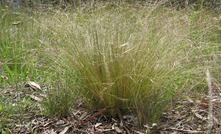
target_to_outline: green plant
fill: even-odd
[[[74,81],[73,80],[73,76],[70,80],[73,83],[68,83],[60,79],[53,82],[52,87],[49,91],[49,92],[43,103],[44,113],[47,115],[52,116],[63,117],[68,115],[71,109],[72,110],[74,107],[74,101],[77,95],[76,96],[76,92],[72,86]]]
[[[0,24],[0,30],[1,28],[0,35],[1,33],[0,40],[0,73],[1,71],[0,87],[7,83],[11,85],[15,85],[17,83],[24,82],[28,80],[40,79],[40,77],[44,77],[47,72],[45,72],[46,68],[43,65],[44,60],[41,54],[41,46],[39,45],[39,41],[41,38],[43,36],[38,27],[36,27],[34,31],[33,27],[34,21],[24,14],[15,14],[9,11],[7,12],[0,12],[1,17]]]
[[[23,89],[24,85],[27,81],[33,81],[41,83],[48,81],[48,75],[51,73],[47,71],[47,69],[43,63],[44,59],[40,57],[41,56],[41,47],[38,42],[39,38],[41,39],[42,35],[38,27],[33,28],[33,20],[24,13],[16,14],[9,10],[7,11],[0,11],[0,48],[0,120],[1,120],[0,124],[1,132],[4,133],[9,133],[11,128],[16,124],[22,124],[25,120],[29,119],[29,115],[23,116],[30,105],[35,108],[29,109],[29,112],[36,108],[35,102],[31,100],[27,92]],[[32,13],[32,17],[34,16]]]
[[[118,108],[123,113],[134,112],[137,116],[141,124],[150,123],[157,121],[164,110],[169,109],[171,99],[176,99],[176,92],[187,82],[186,89],[195,85],[199,88],[203,88],[205,84],[200,84],[204,78],[204,70],[207,66],[200,61],[209,61],[207,53],[212,51],[212,47],[206,44],[204,47],[195,46],[194,42],[198,42],[207,41],[200,37],[207,34],[206,28],[202,29],[195,21],[191,22],[191,18],[182,11],[176,11],[156,6],[133,8],[135,7],[125,4],[116,8],[112,8],[105,4],[102,8],[98,6],[94,9],[79,12],[78,16],[71,16],[61,12],[54,14],[54,18],[46,20],[45,27],[49,24],[53,24],[54,38],[54,42],[53,46],[49,46],[52,57],[62,67],[57,71],[66,72],[72,76],[76,83],[73,87],[84,96],[88,107],[92,109],[98,109],[110,107],[113,108],[109,112],[110,115],[116,115]],[[63,98],[55,94],[50,97]],[[72,77],[60,77],[67,80]]]
[[[177,99],[178,95],[181,91],[201,91],[205,89],[204,71],[210,65],[213,73],[217,72],[220,64],[213,64],[212,55],[217,55],[220,51],[219,46],[220,42],[219,35],[219,20],[213,19],[214,14],[209,13],[205,10],[194,11],[190,10],[188,13],[183,10],[176,11],[163,6],[155,5],[146,6],[138,5],[132,5],[124,3],[98,3],[88,4],[84,7],[80,6],[72,10],[63,11],[54,9],[46,12],[29,12],[18,14],[14,14],[10,12],[0,12],[2,18],[0,20],[1,38],[0,47],[0,73],[1,71],[0,87],[5,87],[6,83],[16,87],[27,80],[35,80],[43,82],[49,82],[51,86],[48,95],[43,104],[45,114],[53,116],[66,116],[73,107],[79,93],[84,97],[86,105],[91,109],[96,109],[111,108],[106,114],[115,116],[119,110],[124,114],[129,112],[135,114],[139,120],[139,124],[152,123],[157,121],[163,112],[171,107],[171,100]],[[0,104],[5,104],[3,113],[4,117],[10,116],[17,112],[15,107],[10,110],[5,109],[12,104],[6,104],[5,97]],[[18,107],[22,113],[24,107]],[[46,57],[42,52],[42,48],[46,53]],[[50,66],[50,70],[45,68]]]

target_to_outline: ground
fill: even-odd
[[[103,109],[96,111],[91,111],[84,107],[83,101],[76,102],[76,108],[66,117],[60,118],[52,117],[48,117],[41,114],[38,107],[42,101],[44,90],[33,89],[33,87],[24,87],[24,89],[18,92],[10,88],[4,92],[1,97],[4,96],[13,96],[15,102],[18,96],[23,97],[28,96],[37,103],[27,106],[25,111],[23,111],[22,115],[18,114],[14,114],[13,117],[8,118],[9,122],[15,124],[9,127],[5,127],[3,132],[7,131],[11,133],[31,133],[54,134],[69,134],[73,133],[86,134],[96,134],[105,133],[109,134],[113,133],[134,134],[143,134],[147,133],[160,134],[177,134],[192,133],[197,134],[206,133],[210,130],[212,134],[219,134],[221,130],[221,113],[219,112],[221,109],[221,95],[219,85],[218,87],[214,81],[213,86],[212,99],[210,99],[211,96],[200,94],[185,95],[176,102],[175,107],[164,114],[158,123],[154,123],[150,126],[146,125],[142,128],[138,127],[137,119],[132,115],[121,115],[121,119],[118,117],[107,117],[103,114],[107,109]],[[212,118],[208,117],[208,110],[210,106],[209,104],[210,100],[212,103]],[[210,122],[212,125],[211,129],[209,129]]]

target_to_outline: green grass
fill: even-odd
[[[211,11],[201,9],[196,11],[175,10],[158,5],[147,6],[124,4],[118,5],[114,3],[98,3],[94,5],[85,5],[85,7],[78,7],[64,11],[55,9],[42,12],[22,11],[16,14],[9,11],[0,12],[1,19],[0,20],[0,70],[1,74],[0,85],[0,94],[8,90],[16,94],[23,91],[22,85],[29,80],[49,86],[48,95],[42,104],[43,113],[47,115],[60,117],[65,116],[74,108],[74,103],[79,96],[83,97],[85,103],[88,108],[93,110],[111,107],[107,114],[109,116],[116,116],[119,109],[123,114],[132,113],[139,119],[139,125],[156,122],[160,118],[162,113],[172,107],[171,101],[176,100],[179,96],[179,92],[200,92],[206,90],[205,71],[208,67],[211,69],[216,80],[220,81],[221,74],[217,73],[220,69],[220,28],[219,19],[216,14]],[[9,123],[6,119],[11,119],[18,113],[22,113],[29,112],[22,106],[36,104],[27,96],[22,96],[16,102],[9,96],[0,98],[0,117],[6,121],[0,125],[3,129],[8,127]]]
[[[64,75],[56,73],[56,77],[54,78],[68,78],[64,80],[62,79],[53,79],[55,80],[51,83],[52,87],[48,92],[49,92],[47,96],[47,97],[43,103],[44,111],[43,111],[45,115],[51,116],[62,117],[66,117],[72,109],[73,111],[74,105],[77,103],[74,103],[77,95],[79,95],[78,94],[74,88],[73,86],[75,82],[73,81],[73,77],[69,77],[69,80],[67,74]]]
[[[1,32],[0,41],[1,39],[0,58],[1,60],[0,64],[1,68],[1,78],[0,85],[2,86],[6,83],[11,84],[9,85],[14,85],[18,82],[24,81],[26,80],[30,80],[42,77],[44,74],[44,69],[38,69],[44,64],[36,64],[42,62],[40,55],[41,48],[39,44],[39,42],[37,42],[38,38],[34,38],[35,31],[31,31],[33,30],[32,25],[33,21],[26,16],[21,14],[15,14],[9,11],[7,12],[1,12],[1,20],[0,24]],[[38,29],[37,27],[36,30]]]
[[[42,35],[36,31],[40,29],[36,28],[34,32],[33,27],[33,20],[25,14],[12,13],[9,9],[8,11],[0,11],[0,48],[0,121],[0,133],[11,133],[9,129],[13,127],[17,124],[21,124],[30,119],[30,115],[27,115],[28,112],[32,112],[39,108],[36,102],[31,99],[29,95],[32,94],[30,91],[24,88],[24,84],[29,81],[34,81],[42,85],[43,83],[46,84],[50,80],[45,77],[50,74],[42,57],[42,49],[39,44],[38,38]],[[36,35],[37,33],[38,37]]]

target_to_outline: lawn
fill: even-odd
[[[7,7],[0,11],[0,98],[0,133],[41,133],[45,132],[52,133],[52,131],[59,132],[91,133],[96,131],[89,129],[93,124],[97,132],[105,133],[106,128],[110,124],[111,131],[118,132],[122,131],[135,133],[135,132],[151,133],[151,125],[162,121],[164,114],[177,107],[177,103],[186,99],[190,101],[202,101],[205,95],[209,98],[205,104],[209,107],[205,110],[210,114],[211,102],[212,98],[208,94],[208,85],[212,84],[212,91],[220,91],[221,73],[221,38],[220,15],[215,11],[204,8],[196,9],[177,9],[159,4],[142,5],[138,4],[100,2],[64,9],[55,8],[21,9],[16,12]],[[69,124],[58,129],[57,123]],[[199,131],[206,132],[209,128],[201,127]],[[87,124],[88,128],[83,131],[79,131]],[[208,69],[211,76],[205,76]],[[99,123],[105,124],[102,128],[102,132],[98,128],[103,126]],[[187,103],[183,103],[179,106],[185,107]],[[211,83],[206,80],[211,78]],[[127,123],[129,119],[134,120]]]

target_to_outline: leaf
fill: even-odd
[[[41,102],[43,99],[33,95],[30,95],[30,97],[34,100]]]
[[[11,25],[17,25],[21,23],[23,21],[15,21],[11,23],[13,24]]]
[[[96,123],[94,127],[96,128],[101,125],[103,124],[101,123]]]
[[[114,130],[118,133],[123,133],[123,130],[116,126],[115,125]]]
[[[191,103],[195,103],[194,102],[189,96],[184,96],[185,99]]]
[[[66,127],[65,126],[64,130],[59,133],[60,134],[65,134],[68,130],[70,127],[70,126]]]
[[[41,89],[40,85],[34,82],[31,81],[27,83],[26,82],[25,87],[31,87],[33,89],[38,90],[36,89],[40,90],[41,90]]]

